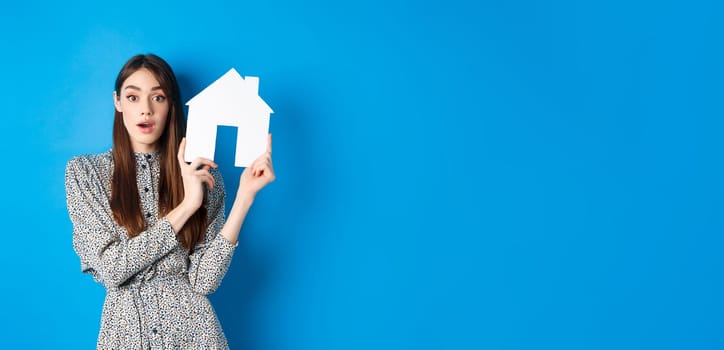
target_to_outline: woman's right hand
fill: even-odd
[[[184,159],[186,140],[184,137],[180,144],[178,154],[178,159],[182,175],[184,191],[184,198],[181,205],[186,205],[190,209],[195,211],[202,205],[204,196],[204,189],[202,184],[206,184],[210,190],[215,185],[213,177],[209,171],[210,168],[216,168],[219,166],[211,160],[204,158],[196,158],[189,165]]]

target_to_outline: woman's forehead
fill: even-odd
[[[145,68],[142,68],[129,75],[123,83],[122,88],[124,90],[128,88],[136,89],[141,90],[154,90],[161,89],[161,85],[153,73],[149,70]]]

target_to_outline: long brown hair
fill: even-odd
[[[115,82],[115,91],[120,92],[124,81],[132,74],[142,68],[148,69],[158,81],[169,102],[169,110],[163,132],[157,142],[160,159],[159,199],[158,205],[159,217],[163,217],[180,204],[184,197],[183,182],[177,157],[178,147],[186,129],[179,86],[171,67],[161,58],[152,54],[134,56],[126,62],[119,73]],[[138,236],[146,227],[140,205],[140,198],[136,178],[136,163],[128,132],[123,122],[123,115],[116,110],[114,115],[112,152],[114,161],[110,204],[115,222],[125,227],[130,238]],[[204,239],[207,219],[207,214],[204,204],[191,217],[177,234],[178,239],[189,252],[196,244]]]

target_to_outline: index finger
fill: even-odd
[[[199,169],[204,166],[208,166],[210,168],[217,168],[218,166],[215,162],[209,159],[201,157],[196,157],[190,164],[190,166],[194,169]]]
[[[267,152],[271,154],[272,152],[272,134],[270,133],[268,133],[267,144]]]
[[[177,157],[180,163],[182,164],[186,163],[184,157],[185,151],[186,139],[187,138],[183,137],[179,146]]]

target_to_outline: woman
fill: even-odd
[[[104,285],[106,293],[97,345],[98,349],[149,349],[228,348],[225,336],[207,296],[217,289],[229,266],[241,226],[257,192],[275,179],[271,158],[271,134],[269,138],[267,151],[243,171],[233,206],[226,221],[224,217],[224,186],[216,164],[211,160],[199,158],[188,164],[183,160],[185,145],[185,123],[178,84],[171,69],[165,61],[154,55],[139,55],[131,58],[122,68],[115,82],[114,100],[113,149],[104,153],[74,157],[67,165],[65,178],[68,210],[73,226],[73,247],[80,258],[82,270]]]

